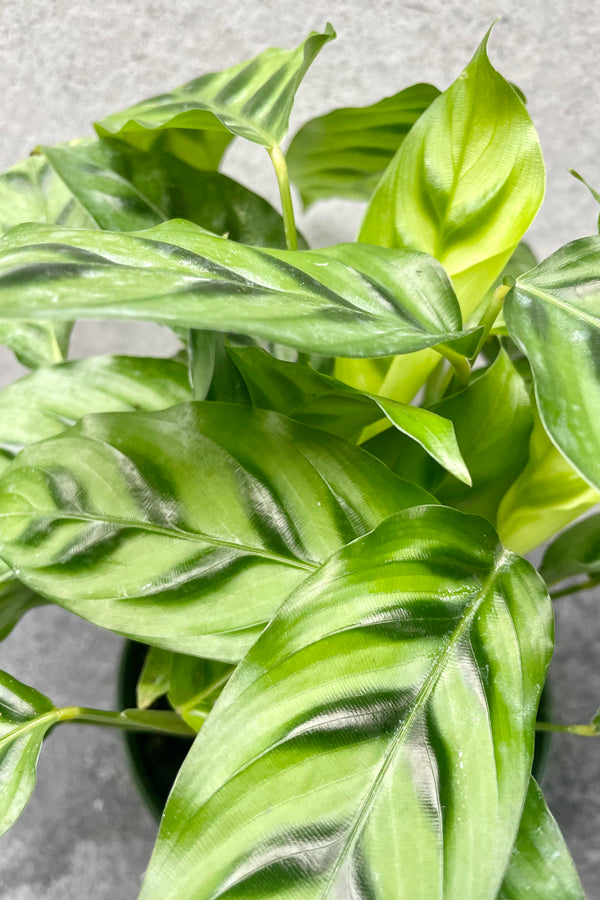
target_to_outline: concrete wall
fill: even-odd
[[[187,0],[0,0],[0,60],[2,75],[2,127],[0,131],[0,169],[26,155],[38,143],[50,143],[89,133],[91,121],[191,78],[248,58],[267,45],[291,46],[330,19],[338,31],[338,40],[324,49],[299,93],[292,127],[334,106],[372,101],[422,79],[444,87],[462,70],[492,20],[502,15],[489,47],[495,66],[524,90],[542,141],[548,169],[548,196],[531,233],[535,250],[545,255],[566,241],[595,231],[596,205],[566,171],[573,166],[600,188],[598,90],[600,21],[591,0],[521,2],[480,0],[475,7],[456,0],[424,0],[404,3],[350,0],[241,3],[225,0],[212,4]],[[155,827],[130,782],[119,736],[90,728],[63,729],[52,735],[42,755],[38,790],[21,820],[2,841],[0,856],[0,894],[8,900],[134,897],[151,848]],[[122,642],[54,608],[31,614],[0,649],[0,666],[49,693],[57,702],[111,706],[114,693],[114,673]],[[547,780],[547,794],[574,853],[591,898],[598,897],[600,800],[597,744],[577,738],[556,738]],[[554,670],[556,718],[585,722],[600,701],[600,678],[596,664],[599,635],[597,597],[582,595],[560,603],[557,626],[558,647]],[[85,324],[76,331],[76,354],[129,349],[133,338],[137,352],[169,353],[172,339],[162,329]],[[299,224],[315,245],[353,237],[361,215],[354,204],[319,204]],[[228,153],[225,170],[275,201],[273,178],[263,151],[240,141]],[[0,351],[0,383],[7,383],[20,371],[8,354]]]

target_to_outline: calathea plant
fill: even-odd
[[[535,719],[553,648],[552,586],[556,597],[600,580],[600,517],[570,524],[600,499],[600,237],[576,240],[537,265],[523,239],[545,192],[542,153],[522,95],[490,65],[485,38],[461,76],[445,91],[419,83],[369,106],[336,110],[306,123],[283,152],[293,96],[314,57],[335,34],[329,26],[293,50],[269,49],[250,61],[139,104],[97,123],[98,138],[38,149],[0,178],[0,337],[33,372],[0,393],[0,630],[5,636],[26,610],[48,601],[150,647],[138,687],[139,708],[117,711],[59,708],[37,691],[2,673],[0,700],[0,823],[4,830],[19,816],[34,786],[37,753],[49,729],[68,720],[197,736],[174,784],[142,892],[142,898],[343,898],[479,900],[583,897],[569,853],[531,773],[535,729],[595,734],[600,723],[565,725]],[[104,357],[67,361],[70,325],[81,318],[154,321],[175,328],[183,347],[175,359]],[[296,233],[289,178],[307,205],[334,196],[364,201],[366,210],[358,241],[311,251]],[[265,146],[281,192],[282,217],[266,201],[217,171],[232,138]],[[570,525],[548,548],[539,573],[521,556]],[[165,694],[171,709],[151,708]]]

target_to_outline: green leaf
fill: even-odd
[[[504,304],[505,318],[511,338],[528,358],[533,374],[536,396],[541,420],[552,441],[580,474],[595,488],[600,489],[600,350],[600,288],[598,278],[600,262],[600,236],[575,241],[563,247],[527,274],[517,279]]]
[[[558,826],[547,806],[540,788],[532,777],[530,783],[515,845],[498,900],[521,900],[525,897],[535,900],[585,900],[585,895],[568,849]]]
[[[156,848],[141,898],[235,897],[370,898],[409,897],[413,900],[477,900],[496,897],[514,844],[530,775],[536,710],[552,647],[552,611],[544,585],[529,563],[502,549],[487,522],[443,507],[424,507],[399,513],[341,551],[293,593],[235,673],[189,752],[168,802]]]
[[[43,740],[48,730],[59,718],[58,712],[47,698],[32,688],[26,686],[4,672],[0,672],[0,834],[4,833],[16,820],[28,802],[35,786],[37,761]]]
[[[363,242],[421,250],[439,259],[451,275],[466,324],[477,317],[480,304],[518,245],[540,206],[544,191],[545,171],[538,137],[525,107],[511,85],[492,67],[487,55],[488,33],[466,69],[417,121],[386,170],[371,201],[359,236]],[[402,401],[410,401],[438,362],[434,354],[425,352],[392,365],[383,388],[372,385],[371,389]],[[336,367],[336,375],[356,387],[365,387],[360,381],[364,364],[344,361]]]
[[[371,202],[361,232],[361,240],[391,247],[401,247],[426,251],[441,261],[451,276],[466,320],[474,311],[510,257],[539,209],[544,191],[544,166],[538,138],[525,106],[512,87],[492,66],[487,55],[488,32],[466,69],[445,93],[433,102],[413,128],[391,162]]]
[[[37,371],[0,390],[0,473],[6,468],[14,456],[25,446],[60,433],[87,413],[141,409],[160,409],[190,399],[190,393],[185,366],[175,361],[147,358],[106,356],[63,363]],[[42,603],[42,599],[17,581],[4,563],[0,559],[0,641],[27,610]]]
[[[185,218],[216,234],[226,235],[241,243],[285,249],[285,237],[282,217],[266,200],[229,178],[216,172],[199,170],[170,153],[154,149],[148,152],[133,149],[121,141],[88,139],[42,149],[50,165],[89,214],[95,225],[103,230],[132,231],[145,229],[172,218]]]
[[[45,603],[41,598],[14,578],[12,573],[0,559],[0,641],[5,639],[25,613],[34,608]]]
[[[472,489],[468,489],[416,447],[389,430],[367,442],[364,446],[396,472],[430,490],[443,503],[483,516],[495,525],[498,508],[503,496],[527,463],[529,452],[529,442],[533,421],[527,389],[505,352],[501,349],[495,360],[486,370],[477,372],[465,389],[433,405],[430,411],[452,422],[460,450],[473,480]]]
[[[89,227],[93,224],[86,212],[75,200],[71,193],[42,156],[32,156],[0,175],[0,235],[15,226],[25,222],[55,223],[74,228]],[[13,351],[21,363],[32,369],[62,361],[67,355],[71,327],[69,323],[13,321],[0,323],[0,343]]]
[[[365,427],[381,420],[382,413],[394,427],[416,441],[435,459],[463,482],[470,484],[471,479],[457,444],[452,423],[428,410],[358,391],[333,378],[318,372],[306,365],[278,360],[259,348],[233,348],[228,351],[248,388],[253,405],[262,408],[275,410],[307,424],[356,442]]]
[[[41,226],[20,226],[0,241],[0,317],[6,320],[14,317],[139,319],[206,330],[233,331],[289,345],[303,351],[326,355],[372,356],[408,352],[446,342],[468,355],[477,343],[480,330],[463,331],[459,306],[443,267],[422,253],[345,244],[310,253],[251,248],[208,234],[190,223],[175,220],[137,234],[65,230]]]
[[[600,204],[600,193],[593,188],[576,170],[570,169],[569,171],[571,175],[584,184],[595,201]],[[600,214],[598,220],[598,229],[600,232]]]
[[[150,647],[147,652],[143,667],[136,686],[137,704],[138,709],[147,709],[158,699],[167,693],[170,683],[174,654],[170,651],[157,647]]]
[[[88,413],[102,412],[163,409],[191,398],[185,365],[173,360],[136,357],[101,356],[63,363],[48,369],[41,369],[13,383],[0,391],[0,473],[4,470],[12,458],[25,446],[60,433]]]
[[[486,308],[492,300],[494,290],[503,283],[505,278],[510,279],[515,279],[520,276],[527,273],[537,265],[538,261],[529,245],[522,240],[510,258],[496,281],[490,289],[483,304]],[[503,308],[499,314],[491,330],[491,334],[507,336],[508,332],[504,318]]]
[[[287,160],[291,180],[299,190],[305,207],[320,199],[339,197],[355,200],[369,199],[381,175],[414,123],[440,93],[438,89],[429,84],[416,84],[372,105],[337,109],[307,122],[294,137],[287,152]]]
[[[313,32],[294,50],[269,48],[253,59],[220,72],[203,75],[169,93],[148,99],[121,112],[107,117],[95,125],[100,137],[145,129],[181,128],[204,131],[229,131],[269,148],[280,145],[287,132],[294,96],[309,67],[325,43],[336,37],[333,29],[329,23],[323,33]]]
[[[163,130],[152,128],[144,129],[140,126],[138,130],[121,132],[114,137],[121,144],[125,144],[137,151],[152,153],[169,154],[197,169],[208,171],[216,171],[219,167],[223,154],[233,139],[232,133],[228,131],[201,131],[182,128],[170,128]],[[114,136],[108,134],[108,140]]]
[[[236,662],[249,648],[288,593],[334,552],[399,509],[433,501],[430,495],[400,479],[370,455],[332,435],[303,426],[279,415],[232,405],[210,402],[181,405],[159,413],[128,413],[88,416],[71,431],[25,449],[0,478],[0,552],[27,585],[86,619],[135,639],[185,653]]]
[[[208,660],[181,654],[174,654],[168,696],[169,701],[173,707],[196,732],[202,727],[233,671],[235,667],[218,661]]]
[[[600,514],[595,514],[572,526],[560,534],[546,550],[540,569],[542,575],[548,584],[555,584],[566,579],[581,575],[586,575],[591,579],[600,578]]]
[[[504,544],[519,553],[526,553],[546,541],[600,501],[600,493],[591,487],[566,460],[549,439],[534,408],[534,425],[530,440],[529,459],[523,470],[504,496],[498,511],[497,526],[499,535]]]

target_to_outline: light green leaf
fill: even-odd
[[[67,434],[31,446],[21,453],[0,478],[0,551],[27,585],[86,619],[138,640],[185,653],[235,662],[241,658],[290,591],[335,551],[399,509],[433,500],[429,494],[399,479],[372,456],[332,435],[295,423],[279,415],[232,405],[210,402],[181,405],[159,413],[129,413],[89,416]]]
[[[525,242],[521,241],[496,281],[492,286],[485,299],[483,306],[487,306],[491,302],[494,290],[503,283],[505,278],[515,279],[520,276],[528,272],[538,264],[538,261],[529,245]],[[491,330],[491,334],[498,335],[507,336],[508,332],[504,318],[503,308],[499,314]]]
[[[48,730],[59,718],[58,712],[47,698],[32,688],[26,686],[4,672],[0,672],[0,834],[4,833],[19,816],[29,800],[35,786],[37,761],[43,740]]]
[[[109,116],[95,125],[100,136],[121,134],[142,129],[181,128],[205,131],[229,131],[269,148],[280,145],[287,132],[294,96],[309,67],[325,43],[336,37],[333,29],[329,23],[323,33],[313,32],[294,50],[269,48],[253,59],[220,72],[203,75],[169,93],[148,99],[122,112]]]
[[[585,574],[591,580],[600,579],[600,512],[579,522],[562,532],[546,550],[540,569],[542,575],[548,584],[555,584],[566,579]]]
[[[530,776],[536,710],[552,647],[552,611],[543,582],[527,562],[502,549],[486,521],[440,506],[403,511],[339,552],[293,593],[232,677],[186,759],[169,800],[141,898],[293,897],[308,900],[409,897],[413,900],[479,900],[496,897],[512,851]]]
[[[414,123],[440,93],[438,89],[429,84],[416,84],[370,106],[341,108],[307,122],[294,137],[287,152],[287,160],[291,180],[299,190],[305,207],[320,199],[336,197],[358,200],[369,199],[381,175]]]
[[[49,369],[41,369],[17,381],[0,391],[0,473],[23,447],[62,432],[86,414],[100,412],[162,409],[191,399],[186,368],[182,363],[172,360],[136,357],[102,356],[62,363]]]
[[[591,487],[566,460],[549,439],[534,409],[534,425],[530,440],[529,459],[524,469],[504,496],[498,511],[497,526],[499,535],[504,544],[517,552],[526,553],[546,541],[600,501],[600,493]]]
[[[180,654],[174,654],[168,696],[169,701],[173,707],[196,732],[202,727],[233,671],[235,667],[221,662]]]
[[[442,262],[453,279],[465,318],[471,315],[514,251],[540,206],[544,191],[544,167],[538,138],[525,106],[512,87],[492,66],[487,55],[489,31],[468,66],[451,87],[435,100],[412,129],[389,166],[370,204],[361,232],[361,240],[386,246],[416,249],[430,253]]]
[[[547,806],[540,788],[532,777],[530,783],[515,845],[498,900],[522,900],[526,897],[532,900],[585,900],[585,895],[568,849],[558,826]]]
[[[14,456],[25,446],[60,433],[87,413],[141,409],[153,410],[167,407],[189,399],[190,393],[185,366],[175,361],[146,358],[105,356],[63,363],[39,370],[17,381],[0,391],[0,473],[6,468]],[[0,559],[0,641],[26,611],[44,601],[18,582]]]
[[[136,690],[137,708],[142,709],[147,709],[158,699],[167,693],[170,683],[174,654],[170,651],[157,647],[150,647],[147,652],[143,667],[138,680]]]
[[[425,451],[462,481],[471,484],[470,476],[457,444],[452,423],[428,410],[407,404],[403,404],[356,390],[333,378],[322,374],[305,365],[278,360],[259,348],[229,348],[229,353],[248,388],[253,405],[265,409],[273,409],[304,423],[357,442],[364,428],[386,416],[393,426],[423,447]]]
[[[208,171],[216,171],[219,167],[223,154],[233,139],[232,133],[224,129],[219,131],[201,131],[182,128],[169,128],[164,130],[152,128],[144,129],[140,126],[138,130],[121,132],[113,138],[122,144],[126,144],[135,150],[150,153],[169,154],[197,169]],[[107,139],[114,137],[109,133]]]
[[[467,67],[455,82],[427,110],[415,124],[388,167],[371,201],[359,236],[363,242],[422,250],[439,259],[452,277],[465,322],[475,316],[484,296],[504,267],[535,216],[544,194],[545,172],[538,137],[525,107],[511,85],[492,67],[487,55],[488,33]],[[392,367],[385,388],[377,391],[406,402],[412,398],[438,362],[433,353],[421,353]],[[362,363],[345,362],[337,367],[335,375],[360,388]]]
[[[598,274],[600,263],[600,236],[576,240],[558,250],[533,270],[517,279],[504,304],[505,317],[510,336],[528,359],[532,369],[537,401],[541,420],[552,441],[589,484],[600,490],[600,292]]]
[[[316,251],[294,252],[251,248],[209,234],[188,222],[172,221],[137,234],[65,230],[41,226],[20,226],[0,241],[0,320],[21,316],[56,319],[79,318],[139,319],[206,330],[233,331],[289,345],[304,351],[334,356],[343,350],[347,355],[370,356],[403,353],[447,342],[468,356],[478,341],[479,330],[464,331],[456,297],[442,267],[425,254],[348,244]]]
[[[27,158],[0,175],[0,235],[15,226],[25,222],[56,223],[73,228],[91,227],[93,222],[43,157],[38,155]],[[0,323],[0,344],[9,347],[24,365],[34,368],[62,361],[67,355],[71,327],[69,323],[13,321]]]
[[[399,474],[431,491],[443,503],[483,516],[495,525],[498,508],[503,496],[527,463],[533,419],[527,389],[506,353],[502,349],[492,364],[484,371],[476,372],[472,380],[465,389],[431,406],[431,412],[452,422],[460,450],[473,480],[473,487],[469,490],[416,447],[389,430],[367,442],[364,446]]]

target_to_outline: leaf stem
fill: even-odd
[[[172,711],[127,709],[120,712],[79,707],[65,707],[57,710],[59,722],[100,725],[134,731],[140,731],[160,733],[175,736],[194,736],[196,732],[176,713]]]
[[[537,731],[567,733],[576,734],[581,736],[592,737],[598,736],[598,731],[595,725],[591,724],[581,724],[565,725],[549,722],[541,722],[537,721],[535,727]]]
[[[287,165],[284,154],[278,145],[268,149],[268,152],[272,162],[276,176],[280,194],[286,241],[287,246],[289,250],[297,250],[297,237],[291,192],[290,187]]]
[[[565,587],[550,593],[551,600],[559,599],[586,590],[590,589],[596,586],[600,583],[600,577],[593,577],[584,582],[577,584]]]
[[[452,365],[457,383],[460,388],[465,387],[470,379],[471,369],[469,362],[465,357],[448,347],[441,345],[437,345],[434,349]]]
[[[503,306],[504,299],[511,289],[509,285],[501,284],[496,289],[478,324],[483,328],[483,332],[477,346],[473,359],[476,359],[480,353]]]

